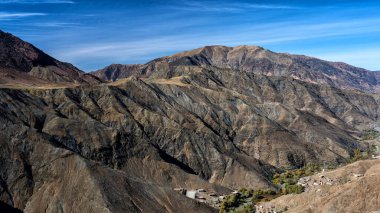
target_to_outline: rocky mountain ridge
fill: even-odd
[[[50,85],[54,84],[59,85],[66,86],[70,84],[95,84],[103,82],[100,79],[90,74],[85,73],[72,65],[68,63],[61,62],[51,57],[32,45],[8,33],[0,31],[0,83],[3,84],[16,86],[17,85],[33,86],[34,85]]]
[[[143,68],[143,65],[137,64],[129,65],[117,64],[113,64],[94,72],[92,72],[92,74],[106,81],[116,81],[123,78],[127,78],[134,75],[137,76],[141,76],[140,70]]]
[[[253,71],[233,69],[214,65],[220,63],[215,59],[207,62],[195,55],[204,50],[154,60],[146,65],[125,66],[126,78],[103,84],[92,84],[86,83],[64,87],[41,88],[32,86],[12,88],[5,84],[0,90],[0,205],[28,212],[192,212],[216,212],[217,210],[177,193],[172,189],[179,187],[191,189],[202,188],[221,194],[226,194],[237,188],[274,188],[270,178],[275,172],[301,167],[308,163],[337,164],[348,161],[356,149],[366,150],[369,145],[358,140],[364,130],[380,126],[380,95],[354,90],[343,89],[283,76],[257,74]],[[98,76],[116,80],[117,66]]]
[[[380,73],[375,72],[356,67],[340,62],[330,62],[311,57],[300,55],[294,55],[286,53],[276,53],[257,46],[239,46],[235,47],[217,46],[207,46],[201,48],[169,56],[156,59],[144,65],[136,65],[132,66],[124,65],[112,65],[101,70],[96,71],[92,73],[105,80],[109,80],[113,81],[133,75],[144,77],[151,75],[157,67],[167,64],[167,66],[175,66],[179,64],[191,66],[212,67],[248,72],[270,76],[276,76],[287,77],[304,81],[311,83],[328,85],[343,89],[354,89],[374,93],[380,92]],[[114,76],[111,78],[107,77],[103,74],[106,70],[109,76]],[[124,66],[129,66],[128,70],[123,70]]]

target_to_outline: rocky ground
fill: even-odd
[[[349,119],[358,123],[370,118],[360,114],[362,110],[368,113],[376,113],[377,107],[372,111],[362,105],[355,105],[355,113],[332,111],[324,100],[341,99],[329,104],[353,108],[356,98],[377,104],[375,97],[360,93],[353,95],[349,103],[340,98],[351,94],[332,89],[265,77],[253,77],[251,81],[258,92],[245,93],[241,90],[231,90],[239,86],[207,86],[204,81],[226,83],[221,79],[208,80],[207,73],[200,72],[188,77],[161,80],[132,78],[112,85],[58,89],[29,89],[25,90],[1,89],[1,128],[3,200],[9,205],[31,212],[47,208],[52,210],[77,208],[83,210],[121,212],[131,209],[135,211],[146,211],[154,209],[169,211],[200,208],[204,211],[214,211],[203,204],[192,201],[174,191],[175,187],[192,188],[205,188],[221,194],[228,194],[231,189],[243,187],[256,188],[271,188],[269,176],[282,167],[297,167],[306,162],[337,162],[349,157],[351,150],[361,145],[355,141],[355,129],[342,121]],[[286,101],[293,95],[297,96],[297,91],[303,91],[302,95],[307,98],[298,100],[303,109],[290,108]],[[276,90],[275,96],[269,96],[271,90]],[[284,90],[277,90],[277,86],[283,85]],[[90,200],[96,201],[96,209]],[[333,122],[328,122],[323,116]],[[240,85],[244,87],[240,78]]]

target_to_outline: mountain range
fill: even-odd
[[[269,76],[288,77],[292,79],[296,79],[311,83],[327,85],[343,89],[353,89],[370,92],[380,93],[380,73],[370,71],[339,62],[330,62],[302,55],[293,55],[285,53],[276,53],[257,46],[239,46],[235,47],[217,46],[209,46],[197,49],[154,60],[144,65],[126,65],[114,64],[99,70],[91,73],[107,81],[113,81],[135,75],[146,77],[151,76],[156,67],[161,65],[174,66],[178,65],[195,66],[210,68],[228,69],[236,71],[258,74]]]
[[[112,65],[91,73],[85,73],[72,65],[54,59],[32,45],[4,32],[0,33],[0,207],[31,212],[216,212],[215,208],[188,198],[177,192],[172,188],[203,189],[222,195],[238,188],[274,188],[271,178],[274,173],[289,169],[300,168],[309,163],[336,165],[347,162],[357,149],[366,150],[370,145],[358,141],[364,131],[380,127],[380,74],[341,63],[329,62],[306,56],[277,53],[255,46],[240,46],[236,47],[210,46],[156,59],[142,65]],[[369,206],[365,211],[372,211],[373,206]]]

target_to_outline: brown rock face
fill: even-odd
[[[70,64],[61,62],[51,57],[32,45],[19,39],[11,34],[0,31],[0,83],[2,84],[26,86],[55,84],[62,85],[77,84],[81,83],[90,84],[99,83],[102,81],[94,76],[84,73],[77,68]]]
[[[0,88],[0,208],[14,208],[29,212],[211,212],[218,211],[173,191],[174,186],[191,189],[202,188],[222,194],[241,187],[260,188],[273,187],[269,179],[273,173],[282,169],[300,167],[310,162],[321,163],[337,163],[346,161],[356,148],[367,148],[356,140],[361,130],[379,126],[380,106],[380,95],[350,90],[346,90],[287,77],[263,75],[251,71],[223,67],[229,57],[224,57],[232,48],[217,47],[218,51],[214,52],[208,59],[190,56],[199,54],[203,49],[155,60],[145,65],[125,68],[127,77],[131,73],[132,77],[106,84],[72,86],[63,88]],[[104,71],[104,75],[112,81],[117,77]],[[135,77],[135,73],[145,78]]]

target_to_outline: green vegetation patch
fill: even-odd
[[[304,168],[293,170],[286,171],[280,174],[277,173],[273,176],[272,183],[281,189],[286,188],[282,193],[284,194],[295,193],[299,193],[300,188],[296,185],[299,179],[306,176],[310,176],[321,170],[320,166],[316,164],[310,163],[311,164],[307,164]]]
[[[255,205],[260,202],[266,202],[276,198],[282,195],[295,193],[296,194],[302,193],[304,191],[304,187],[297,184],[299,179],[303,177],[312,175],[319,171],[320,171],[320,166],[316,164],[307,164],[304,168],[293,170],[286,171],[282,173],[275,173],[272,179],[272,183],[278,188],[276,190],[268,189],[256,189],[258,190],[244,188],[240,189],[237,193],[226,196],[220,207],[219,212],[222,213],[236,213],[255,212]]]
[[[380,136],[380,132],[373,129],[374,130],[368,130],[364,131],[364,133],[362,137],[362,140],[372,140]]]

